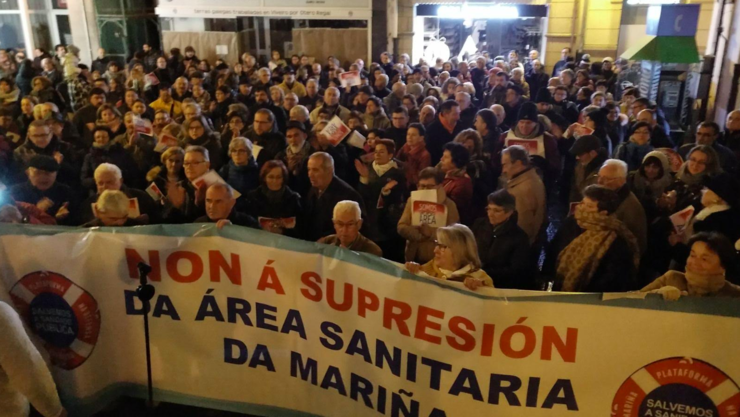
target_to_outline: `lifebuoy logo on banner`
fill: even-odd
[[[622,385],[615,396],[612,406],[612,416],[619,417],[670,417],[675,416],[698,417],[737,417],[740,409],[740,389],[736,383],[722,371],[707,362],[691,358],[669,358],[651,363],[632,374]]]
[[[54,365],[66,370],[72,370],[83,364],[92,353],[97,342],[100,331],[101,320],[97,302],[87,291],[60,274],[48,271],[37,271],[25,275],[11,288],[10,295],[17,310],[36,335],[42,339]]]

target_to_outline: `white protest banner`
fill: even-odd
[[[343,87],[348,87],[357,86],[361,85],[361,79],[359,71],[346,71],[339,75],[342,88]]]
[[[198,224],[88,229],[0,224],[0,299],[13,305],[52,356],[53,372],[70,416],[89,417],[120,395],[145,396],[146,372],[141,302],[135,298],[139,261],[152,265],[150,278],[156,290],[150,314],[154,399],[265,416],[500,416],[504,417],[601,416],[673,416],[735,417],[740,406],[740,362],[737,358],[740,312],[737,299],[683,297],[673,303],[656,296],[602,300],[601,294],[551,294],[482,288],[473,293],[461,285],[415,276],[380,258],[246,228]]]
[[[349,134],[351,130],[338,116],[334,116],[327,124],[324,128],[320,133],[325,136],[330,143],[335,146],[338,144]]]

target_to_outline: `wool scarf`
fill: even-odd
[[[578,225],[585,231],[564,248],[558,257],[557,277],[563,282],[562,290],[567,292],[580,291],[589,284],[602,259],[619,235],[626,240],[632,250],[635,267],[639,266],[639,252],[636,239],[623,223],[614,216],[605,215],[601,213],[585,212],[578,206],[575,215]]]
[[[726,279],[724,274],[705,274],[693,272],[687,270],[684,275],[686,279],[689,295],[703,296],[709,294],[719,291],[726,283]]]

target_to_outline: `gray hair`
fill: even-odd
[[[380,74],[378,77],[378,79],[380,79],[384,80],[385,85],[387,86],[389,82],[389,78],[387,74]]]
[[[333,157],[329,154],[325,152],[314,152],[308,159],[319,159],[321,162],[322,168],[326,170],[331,170],[329,171],[334,172],[334,162]]]
[[[266,67],[261,67],[258,72],[261,74],[267,72],[265,73],[271,74],[271,70],[270,69]]]
[[[129,203],[129,199],[123,191],[115,190],[105,190],[99,197],[96,203],[96,208],[99,213],[123,216],[128,215]]]
[[[472,232],[467,226],[460,224],[454,224],[449,226],[437,228],[437,239],[440,244],[447,246],[448,250],[451,250],[454,262],[461,268],[470,265],[473,271],[481,269],[481,262],[478,254],[478,250],[475,238]]]
[[[233,188],[229,185],[224,183],[215,183],[208,187],[208,190],[212,189],[217,190],[223,190],[226,192],[230,199],[234,199],[234,192]]]
[[[200,114],[202,113],[202,109],[200,105],[194,102],[189,102],[191,103],[184,104],[182,109],[183,113],[188,109],[195,109],[199,115]]]
[[[341,213],[347,212],[351,212],[354,216],[354,220],[361,220],[361,210],[359,205],[357,202],[350,200],[344,200],[339,202],[335,206],[333,210],[333,218],[335,218]]]
[[[210,162],[209,153],[209,152],[205,147],[201,146],[197,146],[191,145],[193,146],[188,146],[185,151],[185,154],[190,153],[199,153],[204,156],[204,160]]]
[[[244,137],[237,137],[233,138],[229,144],[228,150],[230,154],[238,145],[242,145],[247,148],[250,158],[253,154],[253,143],[248,139]]]
[[[112,173],[118,180],[122,179],[122,173],[121,169],[117,166],[113,164],[109,163],[102,163],[95,169],[94,174],[94,178],[98,178],[98,176],[104,173]]]
[[[518,161],[522,163],[523,166],[528,167],[530,162],[529,155],[528,151],[523,147],[519,145],[512,145],[502,150],[502,154],[508,154],[512,164]]]
[[[301,105],[295,105],[290,111],[290,115],[289,115],[291,119],[299,114],[302,115],[304,120],[308,120],[310,115],[308,110],[305,106]]]
[[[618,176],[623,179],[626,179],[628,175],[628,167],[627,163],[621,160],[617,159],[607,159],[603,164],[601,168],[608,167],[612,167],[616,168]]]

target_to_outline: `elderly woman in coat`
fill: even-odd
[[[475,290],[483,286],[493,287],[493,279],[482,269],[475,238],[472,232],[466,225],[455,224],[447,227],[442,227],[437,230],[437,237],[434,258],[423,266],[413,262],[407,262],[406,267],[409,272],[423,276],[444,280],[463,282],[467,288]]]
[[[483,270],[494,279],[498,288],[505,288],[529,290],[534,288],[535,271],[536,265],[530,254],[530,247],[528,235],[517,224],[516,198],[504,189],[489,195],[487,199],[488,204],[486,208],[487,216],[479,218],[473,226]]]
[[[640,290],[642,292],[659,293],[665,300],[677,300],[680,296],[685,295],[704,297],[740,297],[740,287],[727,281],[726,275],[733,272],[736,267],[736,253],[729,240],[723,235],[716,233],[699,233],[691,238],[689,242],[690,252],[686,262],[685,272],[671,270]]]

